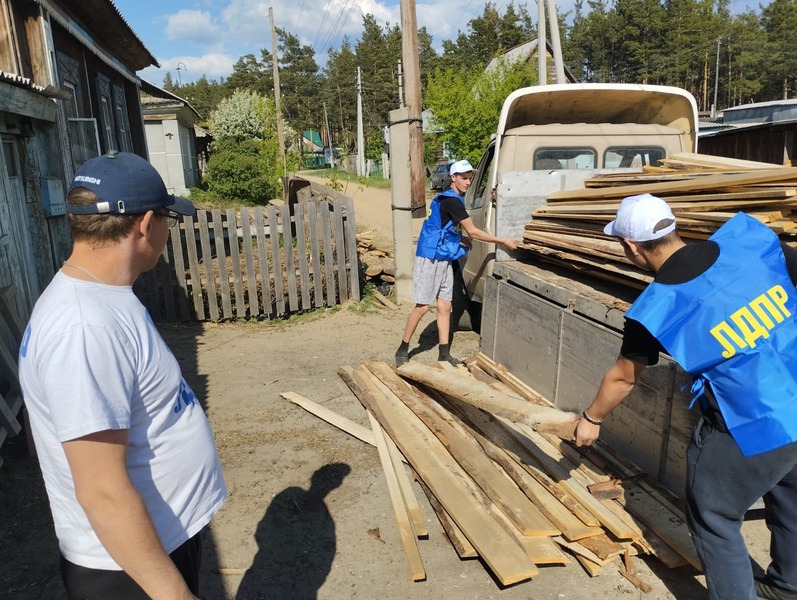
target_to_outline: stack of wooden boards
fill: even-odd
[[[587,180],[584,189],[557,192],[547,198],[547,204],[533,211],[532,220],[525,227],[523,247],[537,253],[543,260],[642,290],[652,279],[650,275],[632,265],[625,257],[617,240],[603,234],[603,227],[613,219],[622,198],[648,192],[666,200],[675,214],[680,235],[687,241],[707,239],[716,229],[740,211],[746,212],[768,226],[786,242],[797,247],[797,169],[711,156],[685,153],[663,160],[664,167],[646,167],[642,173],[607,174]]]
[[[534,577],[540,566],[568,564],[574,557],[591,576],[600,575],[606,565],[623,557],[618,571],[643,590],[648,585],[633,574],[632,556],[638,553],[654,554],[670,567],[690,564],[699,569],[699,563],[681,513],[672,499],[647,480],[639,469],[601,445],[582,450],[556,436],[572,437],[576,416],[558,410],[481,354],[464,369],[449,371],[410,362],[397,370],[381,362],[338,371],[369,413],[372,432],[288,391],[282,396],[379,449],[412,578],[422,581],[426,576],[416,539],[427,536],[427,528],[401,460],[408,462],[460,558],[480,557],[502,584],[508,585]]]

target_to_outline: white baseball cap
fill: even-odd
[[[605,234],[636,242],[643,242],[658,239],[674,231],[676,227],[675,218],[670,208],[664,200],[648,193],[623,198],[614,220],[604,227]],[[657,231],[653,230],[660,221],[668,219],[674,220],[672,224]]]
[[[473,172],[475,170],[470,163],[466,160],[461,160],[453,163],[450,168],[449,173],[451,175]]]

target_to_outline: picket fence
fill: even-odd
[[[321,307],[330,307],[350,299],[360,300],[360,283],[353,201],[346,197],[329,200],[312,200],[285,206],[279,212],[275,206],[199,211],[195,218],[183,217],[177,225],[171,227],[169,240],[156,268],[143,274],[134,285],[134,289],[155,321],[197,321],[257,318],[273,318]]]

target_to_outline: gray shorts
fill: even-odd
[[[451,301],[453,297],[453,269],[450,261],[444,260],[437,260],[416,256],[414,261],[412,299],[417,304],[430,305],[438,298]]]

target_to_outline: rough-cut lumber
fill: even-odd
[[[376,445],[373,432],[355,422],[348,419],[321,405],[316,403],[293,392],[284,392],[279,394],[285,399],[303,408],[309,412],[349,434],[373,446]]]
[[[353,377],[361,392],[360,400],[377,418],[418,473],[503,585],[510,585],[533,577],[539,572],[515,541],[499,527],[487,508],[473,496],[471,488],[463,483],[468,477],[439,441],[417,418],[414,413],[392,394],[386,394],[378,386],[379,381],[362,365],[354,370]]]
[[[575,479],[576,471],[569,471],[560,464],[561,454],[557,456],[551,454],[553,449],[547,441],[531,429],[521,424],[513,424],[499,417],[502,423],[518,441],[528,449],[540,463],[545,471],[555,479],[596,517],[600,520],[603,525],[619,539],[635,539],[641,537],[642,533],[638,528],[630,527],[591,495],[583,484]]]
[[[657,195],[679,192],[693,192],[720,187],[738,186],[766,182],[779,182],[797,179],[797,169],[790,167],[782,167],[745,173],[728,175],[724,174],[711,175],[679,181],[655,184],[641,184],[615,187],[611,188],[598,188],[562,191],[552,194],[548,199],[575,199],[625,197],[637,194],[646,193]]]
[[[384,363],[368,363],[366,367],[403,402],[436,436],[459,464],[519,531],[526,536],[559,535],[560,531],[553,525],[515,484],[498,470],[476,441],[468,433],[457,427],[450,415],[446,418],[441,410],[435,410],[432,399],[415,393]]]
[[[535,461],[519,443],[497,424],[491,421],[487,414],[468,404],[454,400],[456,409],[463,414],[474,429],[473,434],[490,457],[497,461],[517,483],[530,499],[563,534],[568,540],[578,540],[583,538],[602,534],[603,530],[598,527],[599,522],[593,519],[591,524],[587,525],[575,515],[573,509],[577,506],[576,502],[557,487],[555,483],[529,464]],[[523,471],[519,472],[506,462],[503,457],[509,458]]]
[[[417,544],[416,536],[402,493],[382,428],[374,416],[369,412],[368,414],[380,459],[387,482],[389,494],[397,522],[400,537],[409,566],[413,581],[421,581],[426,579],[426,574]]]
[[[536,430],[550,432],[568,438],[572,437],[579,416],[574,414],[520,400],[502,393],[479,381],[464,377],[457,374],[440,371],[416,362],[409,362],[399,368],[399,374],[463,401],[488,411],[493,414],[507,418],[514,422],[525,423]]]
[[[424,518],[412,487],[412,483],[402,463],[406,461],[398,449],[395,443],[389,435],[385,434],[385,440],[390,456],[396,474],[403,499],[408,511],[416,536],[420,538],[424,538],[428,537],[428,530],[426,522]]]
[[[382,304],[388,308],[395,310],[399,308],[396,304],[382,294],[377,290],[373,290],[374,297]]]
[[[418,482],[428,499],[433,510],[437,516],[446,535],[460,558],[464,559],[477,557],[478,553],[461,530],[445,511],[443,507],[425,483],[419,478]]]

